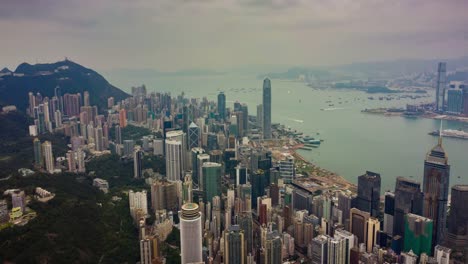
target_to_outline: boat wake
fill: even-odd
[[[290,118],[288,117],[289,120],[299,123],[304,123],[304,121],[302,120]]]
[[[333,108],[323,108],[319,110],[325,111],[329,111],[342,110],[346,108],[340,108],[337,107]]]

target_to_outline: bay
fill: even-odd
[[[361,91],[328,89],[322,90],[314,89],[301,82],[272,80],[272,122],[281,123],[306,134],[324,140],[320,147],[311,151],[299,151],[302,156],[323,168],[335,172],[353,183],[357,183],[357,177],[367,170],[382,173],[382,191],[394,189],[396,177],[403,176],[422,182],[425,155],[437,142],[437,137],[428,135],[428,132],[439,129],[440,121],[422,118],[413,119],[397,116],[390,117],[360,112],[366,108],[389,107],[402,107],[409,103],[427,102],[432,100],[432,93],[430,98],[391,100],[378,100],[379,94],[371,95]],[[237,101],[248,104],[250,115],[256,115],[256,106],[262,102],[262,80],[252,75],[226,74],[211,76],[149,76],[134,78],[130,76],[108,74],[109,81],[130,93],[130,87],[144,83],[147,87],[148,92],[171,92],[172,97],[184,92],[187,97],[216,99],[219,91],[225,92],[228,107],[233,107],[233,102]],[[468,184],[468,140],[444,138],[443,145],[448,155],[451,168],[450,186],[457,184]],[[467,130],[466,124],[452,121],[444,121],[444,128],[458,129],[463,128]],[[373,96],[377,100],[369,100],[368,96]],[[334,110],[322,111],[327,108],[335,108]]]

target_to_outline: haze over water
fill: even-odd
[[[423,166],[426,153],[437,143],[437,137],[428,135],[428,132],[439,129],[440,121],[422,118],[412,119],[401,117],[390,117],[361,113],[364,108],[399,106],[403,107],[408,103],[427,102],[433,97],[414,100],[406,99],[386,101],[368,100],[369,95],[375,98],[384,95],[378,94],[371,95],[360,91],[324,90],[313,89],[300,82],[272,80],[272,122],[284,124],[307,135],[325,140],[320,147],[309,151],[300,151],[300,154],[321,167],[337,173],[353,183],[357,183],[357,177],[367,170],[382,173],[382,190],[393,190],[396,177],[402,176],[422,182],[423,176]],[[233,102],[238,101],[248,104],[250,115],[256,115],[256,106],[262,102],[262,80],[252,75],[234,75],[226,74],[215,76],[183,76],[157,77],[135,80],[126,76],[109,75],[109,81],[129,92],[132,85],[146,84],[148,92],[171,92],[173,97],[185,91],[186,97],[201,98],[205,96],[211,100],[215,100],[219,90],[226,93],[227,107],[233,108]],[[468,149],[468,140],[444,138],[443,145],[448,154],[451,171],[450,186],[461,183],[468,184],[468,157],[466,153]],[[444,129],[468,129],[468,123],[444,121]],[[329,104],[334,104],[333,108],[343,108],[329,111],[321,111],[322,108],[330,108]]]

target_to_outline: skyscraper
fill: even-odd
[[[193,148],[200,147],[200,128],[193,122],[189,125],[188,130],[188,148],[191,149]]]
[[[246,248],[246,252],[245,253],[246,255],[254,253],[253,252],[253,224],[252,213],[250,212],[243,212],[238,215],[237,223],[238,222],[240,229],[242,229],[243,230]]]
[[[118,144],[122,144],[121,128],[120,125],[116,125],[115,128],[115,142]]]
[[[454,185],[451,190],[451,201],[450,214],[448,222],[447,244],[454,249],[459,250],[466,250],[468,254],[467,248],[468,242],[468,185]]]
[[[444,62],[439,62],[438,66],[438,70],[436,82],[436,111],[440,112],[444,110],[445,92],[446,80],[446,63]]]
[[[407,213],[411,213],[419,215],[422,215],[422,211],[423,195],[421,191],[420,184],[418,182],[401,177],[397,177],[395,189],[394,220],[393,226],[394,234],[404,237],[404,217]]]
[[[362,211],[369,212],[373,217],[377,217],[379,212],[380,199],[380,195],[381,181],[380,174],[368,171],[365,172],[367,173],[358,177],[358,194],[356,200],[356,208]]]
[[[54,171],[54,159],[52,149],[52,145],[50,141],[45,141],[42,145],[42,151],[44,155],[45,160],[46,170],[49,173],[53,173]]]
[[[432,248],[432,244],[433,220],[425,217],[409,213],[405,215],[405,222],[404,227],[405,231],[404,240],[404,251],[408,252],[408,251],[412,250],[416,255],[420,255],[421,253],[425,253],[431,255]]]
[[[387,234],[392,236],[394,232],[394,226],[395,206],[395,194],[392,192],[385,192],[384,213],[384,220],[383,231]]]
[[[119,112],[119,124],[121,128],[125,128],[127,125],[127,116],[126,111],[125,109],[121,109]]]
[[[272,137],[271,128],[271,101],[272,97],[271,94],[271,84],[270,79],[266,78],[263,83],[263,135],[264,139],[269,139]]]
[[[432,219],[434,228],[432,241],[434,245],[439,244],[445,239],[445,232],[447,212],[447,207],[449,186],[450,166],[448,163],[448,157],[442,145],[442,137],[440,137],[438,143],[427,155],[424,164],[424,170],[423,191],[424,195],[423,210],[423,216]]]
[[[36,166],[41,167],[42,167],[44,162],[42,154],[41,143],[39,139],[37,138],[36,137],[33,141],[34,153],[34,161]]]
[[[367,241],[366,245],[367,249],[368,252],[372,252],[373,248],[377,243],[377,235],[380,230],[380,221],[377,219],[372,217],[368,219],[367,224]]]
[[[245,245],[244,232],[238,225],[233,225],[225,232],[224,241],[224,257],[223,259],[225,264],[244,264],[246,259]]]
[[[345,258],[345,240],[341,238],[335,237],[337,238],[332,238],[328,240],[328,259],[327,263],[330,264],[341,264],[346,263]]]
[[[98,151],[103,151],[104,149],[103,135],[103,131],[102,127],[96,127],[94,130],[95,135],[94,140],[95,138],[95,150]]]
[[[265,247],[265,264],[281,264],[282,262],[282,244],[281,237],[276,230],[272,232],[268,232],[266,236]]]
[[[221,185],[220,187],[221,179],[221,164],[212,162],[205,162],[202,166],[203,188],[203,194],[204,202],[211,202],[213,197],[217,196],[221,196]]]
[[[180,224],[181,258],[181,264],[196,263],[203,262],[202,255],[202,231],[201,214],[199,211],[199,206],[195,203],[187,203],[182,206],[182,210],[179,212]]]
[[[314,264],[326,264],[328,260],[328,243],[329,237],[324,235],[319,235],[312,240],[312,254],[311,263]]]
[[[357,236],[358,242],[358,244],[362,243],[366,243],[367,235],[367,222],[370,218],[370,214],[367,212],[362,211],[356,208],[352,208],[350,211],[350,232]]]
[[[218,105],[217,103],[219,117],[221,120],[225,120],[226,118],[226,97],[223,91],[218,94]]]
[[[182,142],[174,140],[165,140],[166,158],[166,176],[167,180],[172,181],[176,181],[181,180],[182,174]]]
[[[143,177],[142,169],[143,171],[142,164],[143,153],[142,150],[139,148],[138,148],[134,150],[133,160],[134,158],[134,178],[136,178],[138,179]]]

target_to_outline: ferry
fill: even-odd
[[[441,135],[444,137],[449,137],[463,139],[468,139],[468,132],[461,130],[445,129],[447,130],[442,130],[442,131]],[[439,129],[434,131],[430,132],[429,135],[438,136],[440,135]]]

